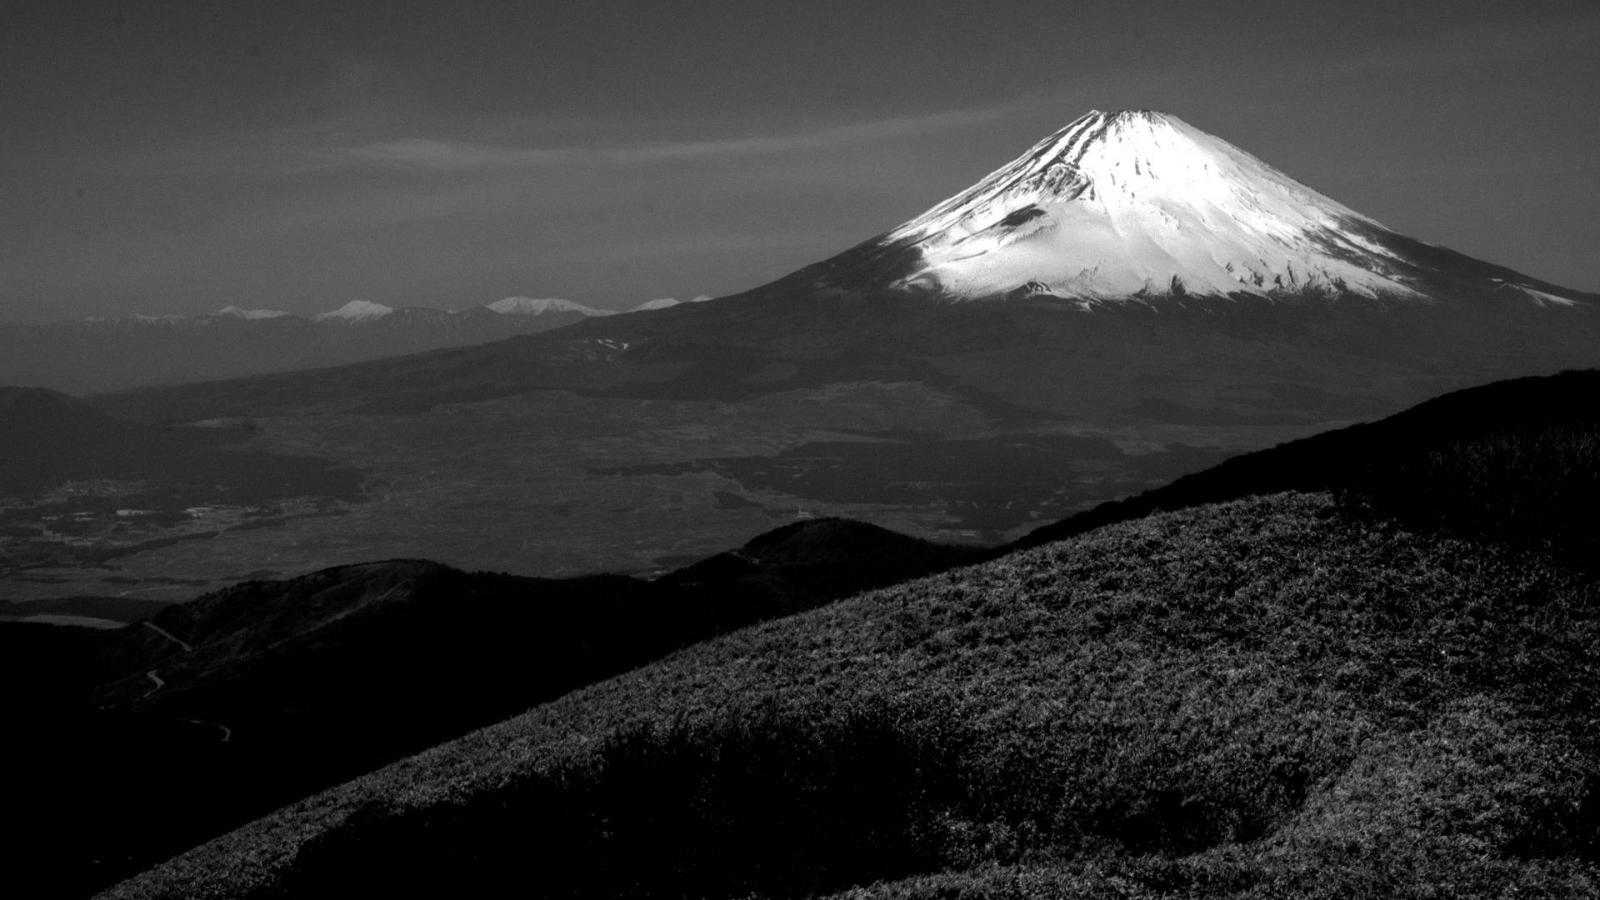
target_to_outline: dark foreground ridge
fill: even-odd
[[[29,740],[7,745],[4,771],[29,775],[13,781],[8,801],[12,814],[31,824],[12,874],[76,897],[319,789],[729,630],[978,558],[980,550],[931,544],[861,523],[824,519],[794,524],[653,582],[612,575],[559,580],[464,572],[432,562],[404,560],[339,567],[288,580],[247,582],[164,610],[148,622],[109,633],[0,622],[10,700],[8,730]]]

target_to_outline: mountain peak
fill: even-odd
[[[1168,113],[1147,109],[1087,112],[968,188],[870,242],[795,275],[832,289],[923,293],[953,301],[1020,296],[1052,296],[1082,303],[1190,296],[1230,297],[1345,296],[1417,300],[1488,294],[1544,304],[1576,302],[1582,295],[1406,237],[1316,191],[1235,146]]]
[[[213,314],[218,317],[225,317],[246,320],[261,320],[285,317],[290,315],[288,312],[268,309],[249,309],[240,307],[236,305],[227,305]]]
[[[319,314],[315,317],[316,321],[338,320],[348,322],[364,322],[378,319],[393,313],[393,308],[382,304],[361,300],[352,300],[336,310]]]
[[[596,309],[573,301],[559,298],[534,298],[523,296],[513,296],[486,304],[486,308],[493,312],[503,315],[542,315],[548,313],[577,313],[587,316],[610,315],[610,311]]]
[[[916,247],[923,263],[902,280],[901,286],[936,290],[959,298],[1004,295],[1031,283],[1059,296],[1098,299],[1182,289],[1221,295],[1321,288],[1346,290],[1367,296],[1415,293],[1389,273],[1394,267],[1383,249],[1362,236],[1383,226],[1314,191],[1237,148],[1170,115],[1150,110],[1086,113],[968,189],[889,233],[884,242]]]
[[[1178,118],[1157,110],[1144,108],[1130,108],[1110,111],[1091,110],[1079,119],[1096,118],[1105,123],[1114,124],[1140,122],[1162,123]]]
[[[699,294],[687,300],[681,300],[672,297],[656,298],[645,302],[633,308],[633,311],[650,311],[669,308],[677,305],[699,303],[712,299],[711,295],[705,294]]]
[[[635,307],[633,311],[651,311],[669,308],[673,306],[679,305],[683,302],[674,297],[666,297],[652,299],[644,302]]]

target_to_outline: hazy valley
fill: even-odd
[[[176,600],[254,574],[286,575],[375,557],[427,557],[458,566],[555,575],[600,571],[650,572],[713,552],[804,514],[858,517],[927,538],[995,543],[1094,504],[1163,483],[1233,454],[1392,412],[1442,392],[1499,378],[1591,364],[1600,322],[1593,309],[1477,304],[1413,308],[1356,300],[1334,307],[1315,301],[1242,300],[1078,311],[1041,298],[986,305],[930,306],[918,299],[800,298],[781,292],[602,320],[529,338],[351,367],[95,397],[94,408],[135,422],[222,422],[244,439],[235,450],[308,460],[358,479],[359,489],[293,489],[276,482],[270,503],[152,481],[150,499],[99,498],[100,522],[72,544],[46,536],[83,505],[37,497],[8,510],[7,581],[16,599],[122,593]],[[114,519],[126,508],[158,508],[160,515]]]

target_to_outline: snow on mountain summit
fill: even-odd
[[[321,313],[315,316],[315,321],[337,320],[352,323],[371,321],[390,315],[394,312],[393,308],[382,304],[361,300],[353,300],[333,311]]]
[[[1250,155],[1169,115],[1152,111],[1092,112],[1079,118],[973,186],[887,234],[887,243],[914,245],[921,253],[922,265],[903,279],[904,286],[933,288],[962,298],[1001,294],[1026,287],[1063,296],[1098,298],[1168,290],[1219,294],[1336,287],[1362,294],[1413,292],[1386,272],[1392,267],[1387,250],[1362,235],[1383,226],[1293,180]]]
[[[517,296],[504,298],[485,305],[488,310],[504,315],[540,315],[548,313],[577,313],[587,316],[596,316],[611,315],[612,311],[595,309],[576,302],[558,298],[532,298],[524,296]]]
[[[672,297],[657,298],[644,302],[633,308],[633,311],[648,311],[664,309],[684,304],[691,304],[702,303],[714,298],[708,294],[699,294],[687,300],[682,300]]]
[[[662,298],[657,298],[646,301],[633,308],[633,311],[650,311],[664,309],[679,305],[684,302],[672,297],[666,297]]]
[[[1255,157],[1171,115],[1147,110],[1087,113],[967,189],[881,236],[782,280],[812,288],[914,292],[954,301],[1041,294],[1086,302],[1192,296],[1352,296],[1423,300],[1487,293],[1548,305],[1574,302],[1587,296],[1406,237],[1300,183]]]
[[[285,317],[290,315],[288,312],[268,309],[250,309],[242,308],[236,305],[229,305],[215,312],[215,316],[249,320],[261,320]]]

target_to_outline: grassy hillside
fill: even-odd
[[[1155,515],[744,630],[570,695],[287,808],[114,889],[115,897],[250,897],[431,892],[472,895],[510,884],[544,896],[743,896],[963,897],[1133,896],[1324,897],[1592,895],[1600,888],[1600,720],[1600,600],[1595,583],[1533,551],[1451,537],[1350,510],[1325,495],[1284,494]]]

